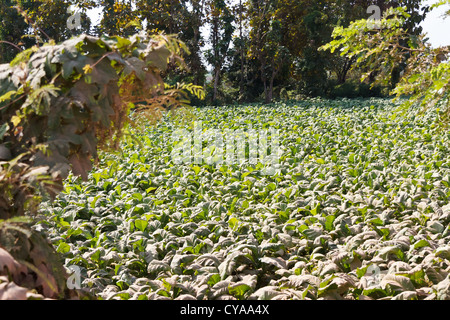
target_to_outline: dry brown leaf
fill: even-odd
[[[8,269],[10,274],[16,279],[21,273],[25,273],[27,272],[27,268],[21,264],[16,261],[6,250],[0,247],[0,274],[3,274],[5,267]]]
[[[69,160],[72,165],[73,174],[76,176],[81,176],[85,182],[88,178],[88,173],[92,168],[92,164],[90,160],[90,156],[81,157],[77,154],[73,154],[69,159]]]
[[[53,297],[58,294],[57,288],[58,288],[56,281],[52,274],[49,271],[46,265],[41,263],[38,267],[40,274],[38,274],[38,278],[35,285],[39,286],[41,285],[43,289],[43,295],[46,297]]]
[[[0,272],[2,272],[5,267],[11,272],[14,272],[16,265],[15,267],[16,262],[12,256],[5,250],[2,248],[0,248]]]

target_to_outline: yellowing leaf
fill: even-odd
[[[17,94],[17,91],[13,90],[11,91],[10,91],[1,96],[0,97],[0,102],[5,102],[3,101],[11,100],[12,97]]]
[[[21,118],[18,116],[13,116],[11,119],[12,124],[13,122],[14,127],[17,127],[20,122],[21,122]]]

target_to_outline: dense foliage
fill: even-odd
[[[172,57],[182,62],[178,55],[184,46],[175,38],[161,35],[150,37],[142,32],[127,39],[117,36],[100,38],[82,35],[58,44],[51,42],[41,47],[35,46],[22,52],[9,64],[0,64],[0,246],[2,250],[0,260],[0,275],[9,275],[12,284],[2,284],[0,295],[22,297],[28,289],[36,289],[46,297],[59,298],[65,296],[65,274],[61,263],[43,235],[30,231],[31,219],[19,220],[7,220],[18,216],[35,214],[41,201],[57,195],[62,189],[64,180],[70,172],[85,179],[94,161],[98,159],[98,150],[116,150],[128,126],[132,121],[129,116],[132,111],[153,121],[159,119],[161,110],[168,110],[189,104],[188,91],[201,98],[202,89],[193,85],[179,85],[175,88],[166,85],[161,76]],[[16,289],[17,285],[26,287]],[[34,283],[31,278],[38,279]]]
[[[439,101],[441,108],[441,123],[448,124],[450,113],[450,63],[449,59],[450,47],[432,48],[424,39],[423,35],[413,36],[409,30],[403,28],[406,21],[410,17],[405,8],[397,8],[386,11],[382,19],[376,23],[377,30],[374,30],[374,22],[369,20],[359,20],[351,23],[348,28],[338,27],[333,32],[334,40],[319,49],[324,50],[340,50],[342,56],[355,60],[353,67],[368,70],[362,75],[362,80],[372,77],[375,82],[380,82],[386,85],[391,84],[393,88],[392,93],[398,97],[409,96],[405,104],[410,105],[418,103],[423,107],[430,107]],[[400,67],[404,68],[399,76],[395,73]],[[441,3],[450,3],[450,1],[446,0]]]
[[[0,87],[0,299],[70,299],[87,298],[124,299],[450,299],[450,205],[449,135],[442,129],[450,120],[450,47],[431,48],[419,27],[430,8],[419,0],[336,1],[286,0],[126,0],[7,0],[0,3]],[[269,147],[278,157],[274,175],[268,175],[264,163],[210,164],[205,160],[219,157],[221,141],[209,147],[205,141],[237,129],[250,138],[256,130],[278,129],[281,148]],[[173,155],[181,146],[170,138],[179,132],[203,134],[205,163],[181,164]],[[395,94],[395,101],[378,99],[330,100],[306,98],[311,96],[342,97],[376,97]],[[221,108],[188,108],[192,97],[199,106],[206,95],[208,104],[234,104]],[[86,10],[101,8],[101,22],[92,26]],[[248,139],[247,156],[254,158],[253,139]],[[236,105],[241,102],[262,102],[266,105]],[[431,8],[450,4],[450,0],[441,0]],[[70,279],[64,266],[74,272]],[[202,132],[194,121],[202,121]],[[266,134],[259,143],[268,144]],[[181,106],[181,114],[171,112]]]
[[[98,169],[92,171],[86,183],[71,175],[66,182],[64,191],[55,202],[42,205],[41,213],[47,218],[38,227],[48,233],[57,251],[64,255],[66,266],[76,265],[81,268],[82,286],[105,299],[440,299],[448,299],[450,281],[449,228],[450,146],[449,135],[434,124],[438,115],[433,109],[420,118],[415,108],[403,113],[396,112],[398,106],[384,99],[334,101],[312,100],[290,105],[202,108],[194,112],[205,128],[229,129],[274,128],[280,130],[280,163],[275,176],[262,175],[260,164],[243,163],[230,166],[175,165],[170,155],[174,145],[169,136],[181,125],[167,119],[137,135],[139,140],[124,141],[122,154],[102,154]],[[194,130],[188,123],[185,129]]]
[[[155,1],[91,0],[74,1],[70,0],[33,0],[29,1],[9,0],[0,4],[0,15],[6,18],[0,22],[0,39],[9,43],[0,43],[1,62],[9,62],[18,51],[10,42],[24,49],[49,38],[58,42],[82,33],[98,36],[104,35],[129,37],[140,30],[159,33],[177,34],[192,54],[183,56],[189,68],[182,70],[173,65],[168,67],[166,80],[173,84],[180,82],[191,83],[205,87],[207,92],[207,103],[219,104],[240,101],[251,102],[293,98],[300,95],[333,97],[340,96],[379,96],[387,94],[382,85],[372,88],[357,81],[364,70],[357,69],[349,70],[355,61],[329,52],[317,52],[318,48],[331,40],[332,31],[336,27],[347,27],[351,21],[369,18],[368,7],[376,4],[382,13],[393,7],[404,6],[410,17],[405,20],[403,26],[410,34],[419,35],[421,31],[420,25],[430,8],[419,0],[320,0],[242,0],[238,1],[224,0],[159,0]],[[67,20],[71,14],[69,7],[80,14],[81,27],[73,29],[67,29]],[[90,20],[86,10],[96,8],[101,10],[100,22],[95,26]],[[13,9],[12,5],[21,5],[26,21]],[[20,21],[14,28],[10,29],[11,21]],[[402,70],[400,66],[395,72],[397,76]]]
[[[123,127],[130,123],[129,114],[133,109],[153,111],[157,108],[173,108],[186,103],[186,97],[179,95],[179,90],[166,90],[160,72],[166,68],[170,55],[177,52],[179,43],[174,38],[162,37],[149,40],[145,35],[136,35],[128,39],[119,37],[99,38],[83,35],[58,44],[31,48],[21,53],[9,64],[0,65],[0,114],[2,151],[7,154],[0,159],[13,161],[3,163],[0,196],[0,219],[22,214],[27,208],[22,205],[33,195],[33,186],[21,188],[23,179],[37,180],[42,188],[54,195],[60,188],[61,180],[65,178],[70,170],[85,178],[92,167],[91,159],[97,159],[97,149],[116,149],[123,134]],[[21,179],[17,174],[19,169]]]

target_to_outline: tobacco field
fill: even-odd
[[[81,271],[81,286],[102,299],[186,299],[205,300],[226,299],[259,300],[278,299],[450,299],[450,205],[450,137],[449,132],[435,125],[438,112],[434,109],[422,114],[415,110],[398,109],[398,105],[386,99],[356,99],[328,100],[313,99],[293,103],[257,104],[237,106],[193,108],[194,119],[202,121],[204,129],[279,129],[279,161],[275,175],[263,175],[261,164],[240,163],[235,165],[173,164],[171,134],[182,125],[192,131],[192,120],[183,124],[166,117],[155,126],[148,126],[123,142],[122,151],[116,154],[102,153],[97,168],[91,171],[87,182],[70,175],[56,201],[41,203],[40,215],[44,219],[35,227],[45,232],[58,252],[64,256],[66,267],[78,266]]]

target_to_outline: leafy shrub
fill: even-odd
[[[91,160],[97,158],[97,149],[116,149],[123,134],[123,130],[130,122],[128,116],[131,110],[135,109],[154,118],[157,114],[155,110],[186,105],[189,101],[179,88],[166,88],[159,72],[165,69],[170,55],[179,52],[179,42],[169,37],[160,37],[148,40],[145,35],[136,35],[128,39],[118,37],[100,38],[83,35],[58,44],[51,44],[38,48],[34,47],[21,53],[8,65],[0,65],[0,118],[3,122],[1,140],[16,162],[3,164],[2,172],[16,172],[19,167],[29,165],[33,171],[29,174],[21,171],[22,176],[31,176],[37,173],[39,177],[47,176],[46,180],[40,184],[53,195],[61,188],[61,182],[71,170],[85,178],[92,167]],[[8,191],[13,184],[2,174],[0,201],[0,218],[8,217],[3,207],[12,207],[23,202],[28,197],[33,196],[32,191],[17,198],[16,189]],[[180,88],[198,92],[193,85]]]
[[[174,37],[161,35],[150,38],[145,34],[137,34],[128,39],[116,36],[100,38],[84,35],[56,44],[51,42],[41,47],[34,47],[22,52],[9,64],[0,65],[0,221],[25,214],[35,214],[42,198],[55,197],[62,189],[63,181],[71,171],[86,180],[93,161],[98,159],[98,150],[116,150],[127,127],[133,123],[129,116],[132,111],[152,122],[162,116],[162,111],[189,105],[188,92],[202,98],[203,92],[199,86],[179,84],[175,87],[165,86],[160,73],[164,71],[171,57],[182,63],[179,53],[185,46]],[[26,282],[31,288],[46,279],[52,284],[49,292],[44,285],[41,293],[47,297],[59,297],[63,294],[62,269],[50,259],[52,252],[45,242],[36,240],[37,234],[27,225],[21,225],[20,229],[27,239],[15,234],[2,234],[7,243],[0,242],[0,246],[10,251],[12,256],[17,259],[13,252],[18,248],[23,251],[18,264],[24,264],[38,275],[38,282]],[[49,265],[41,264],[38,255],[48,258]],[[17,239],[19,246],[12,246],[11,238]],[[11,225],[8,220],[1,225]],[[5,259],[11,261],[10,257],[5,255]],[[26,261],[27,254],[31,259]]]
[[[86,293],[69,290],[66,285],[66,280],[68,276],[63,265],[63,260],[49,243],[45,235],[35,231],[31,228],[32,222],[25,219],[11,219],[7,221],[0,221],[0,300],[5,299],[21,300],[28,299],[42,299],[46,298],[59,299],[78,299],[82,297],[87,297]]]
[[[366,71],[361,80],[374,77],[375,83],[385,86],[395,86],[390,93],[398,99],[407,95],[408,99],[403,101],[405,107],[417,104],[425,110],[439,105],[441,109],[441,125],[448,126],[450,118],[450,100],[449,96],[450,80],[450,63],[448,59],[450,52],[450,47],[446,46],[436,48],[432,48],[425,35],[419,36],[409,33],[413,30],[406,30],[402,27],[411,16],[407,11],[406,7],[396,7],[385,11],[382,18],[378,23],[377,30],[373,29],[373,20],[358,20],[353,22],[346,28],[339,26],[334,29],[332,36],[334,40],[318,49],[321,50],[329,50],[333,53],[338,48],[341,52],[341,56],[356,60],[351,69],[361,68]],[[450,0],[443,0],[431,6],[435,8],[450,3]]]
[[[379,97],[377,98],[383,97],[383,88],[379,85],[372,86],[366,83],[362,83],[355,81],[347,81],[343,84],[337,84],[335,85],[331,84],[331,89],[328,95],[329,98],[368,98],[375,97],[373,98]]]

